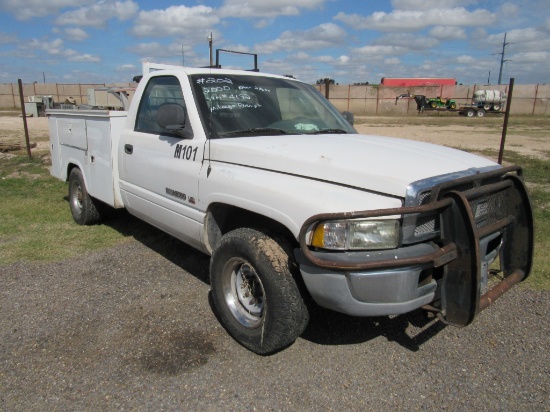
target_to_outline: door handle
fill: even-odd
[[[133,152],[133,145],[129,144],[125,144],[124,149],[126,154],[132,154]]]

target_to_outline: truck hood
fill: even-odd
[[[497,165],[489,160],[455,149],[403,139],[369,135],[344,135],[326,134],[324,135],[291,135],[246,137],[217,139],[210,142],[210,160],[219,162],[234,164],[314,179],[400,197],[405,196],[407,186],[413,182],[435,176],[471,169]]]

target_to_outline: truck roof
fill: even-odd
[[[202,68],[160,64],[145,62],[147,63],[143,63],[143,74],[145,75],[160,71],[165,72],[183,72],[188,75],[205,74],[212,74],[243,75],[267,77],[282,78],[293,80],[297,80],[290,77],[267,73],[254,71],[242,70],[226,69],[211,67],[202,67]]]

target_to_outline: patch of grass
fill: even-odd
[[[5,264],[20,261],[51,261],[64,259],[78,254],[111,246],[125,240],[125,236],[118,231],[106,225],[89,226],[85,227],[75,224],[71,217],[67,200],[67,185],[50,176],[47,168],[40,159],[29,160],[23,157],[16,157],[12,159],[0,159],[0,208],[2,212],[0,218],[0,263]]]

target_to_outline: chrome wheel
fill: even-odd
[[[71,194],[72,192],[71,201],[72,208],[74,213],[79,216],[82,214],[83,204],[83,197],[82,188],[77,180],[72,183],[72,187]]]
[[[234,258],[227,261],[222,272],[222,290],[226,305],[234,318],[242,325],[248,328],[255,328],[259,326],[264,316],[264,308],[265,292],[261,281],[254,268],[246,261],[240,258]]]

